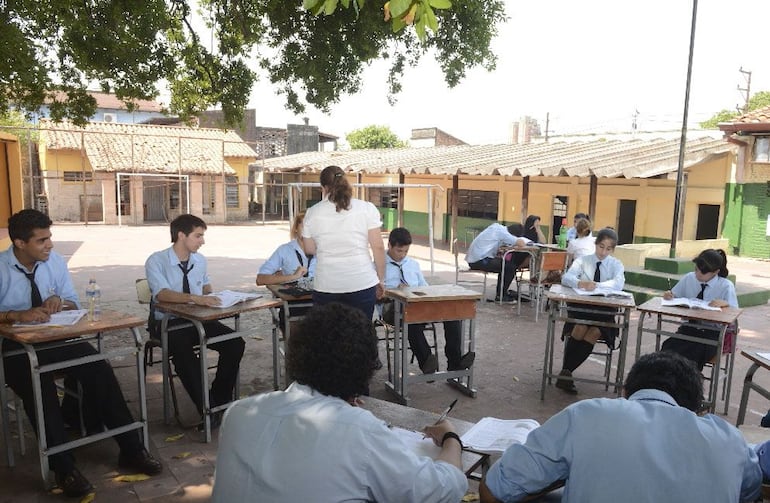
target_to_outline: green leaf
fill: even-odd
[[[338,0],[326,0],[325,5],[324,11],[325,15],[331,15],[336,10],[338,2]]]
[[[399,17],[393,17],[392,20],[392,29],[393,33],[396,33],[401,30],[406,26],[406,23]]]
[[[431,7],[439,9],[449,9],[453,6],[452,5],[450,0],[428,0]]]
[[[425,22],[424,17],[423,19],[415,22],[414,27],[420,41],[423,42],[425,41],[426,33],[425,26]]]
[[[340,2],[345,8],[349,8],[350,4],[350,0],[340,0]]]
[[[411,5],[411,0],[390,0],[390,6],[391,16],[394,18],[398,18],[405,14],[408,10]]]
[[[303,8],[307,10],[310,10],[317,6],[319,3],[323,3],[323,0],[303,0]]]
[[[430,5],[425,5],[425,20],[429,28],[435,33],[438,29],[438,21]]]

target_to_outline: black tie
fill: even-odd
[[[600,271],[601,261],[597,261],[595,270],[593,280],[595,283],[599,283],[601,281],[600,277]]]
[[[301,253],[295,249],[296,250],[294,250],[300,266],[304,266],[304,262]],[[308,256],[308,264],[307,269],[304,275],[302,276],[307,277],[309,276],[309,269],[310,261],[312,260],[312,256]]]
[[[702,283],[701,286],[701,290],[699,294],[698,294],[696,298],[699,299],[703,300],[704,298],[704,292],[707,286],[708,286],[707,283]]]
[[[393,261],[389,262],[398,268],[400,273],[400,279],[401,283],[406,285],[409,286],[409,285],[405,278],[403,270],[402,265]]]
[[[37,307],[42,306],[43,302],[39,289],[35,281],[35,276],[37,264],[31,273],[28,273],[23,269],[17,265],[14,264],[17,270],[26,276],[30,283],[31,289],[31,307]]]
[[[188,268],[188,261],[184,261],[177,265],[182,270],[183,274],[183,285],[182,287],[183,293],[191,293],[189,284],[188,273],[194,268],[194,264]]]

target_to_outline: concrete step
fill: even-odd
[[[648,270],[672,274],[677,274],[682,275],[693,270],[693,266],[692,259],[679,257],[674,258],[664,257],[646,257],[644,264],[644,268]]]

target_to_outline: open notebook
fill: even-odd
[[[238,303],[262,297],[262,295],[253,293],[239,292],[228,290],[224,290],[219,292],[215,292],[207,295],[219,297],[221,305],[215,307],[224,308],[230,307]]]

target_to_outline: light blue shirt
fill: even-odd
[[[13,245],[6,250],[0,253],[0,311],[17,310],[15,311],[27,310],[32,307],[30,282],[24,274],[17,270],[16,265],[29,272],[19,262],[13,252]],[[35,262],[35,282],[38,287],[43,301],[56,294],[63,300],[73,302],[80,308],[77,294],[74,287],[65,261],[62,256],[51,250],[48,260]]]
[[[577,232],[576,227],[572,226],[567,231],[566,235],[566,239],[568,242],[577,238]]]
[[[385,288],[396,288],[400,286],[403,281],[401,276],[403,270],[403,278],[408,286],[426,286],[427,283],[420,269],[419,263],[413,259],[407,256],[399,263],[386,254],[386,268],[384,282]]]
[[[153,299],[157,300],[158,293],[165,289],[177,292],[183,292],[183,273],[179,266],[181,263],[172,247],[154,253],[146,260],[145,269],[147,278]],[[188,279],[191,295],[202,295],[204,286],[210,283],[207,271],[207,265],[205,257],[198,253],[191,253],[188,262]],[[164,315],[156,311],[155,318],[162,321]]]
[[[562,499],[565,503],[672,502],[713,502],[726,503],[754,501],[759,495],[762,477],[756,453],[745,441],[739,431],[721,418],[710,414],[701,417],[677,404],[669,394],[658,390],[646,389],[635,392],[628,400],[600,398],[580,401],[559,412],[530,434],[525,444],[513,444],[490,469],[485,482],[496,498],[504,502],[518,501],[528,494],[535,493],[558,480],[567,480]]]
[[[595,253],[576,258],[562,278],[561,284],[573,288],[577,287],[579,281],[593,281],[595,271],[598,258]],[[604,287],[618,290],[622,290],[625,284],[624,269],[623,263],[619,260],[609,254],[601,261],[600,272],[600,280],[599,285]]]
[[[703,301],[709,302],[716,299],[727,301],[730,307],[738,307],[738,302],[737,297],[733,283],[726,278],[716,275],[710,281],[706,282],[707,286],[704,291]],[[681,297],[694,299],[701,293],[701,282],[698,281],[694,272],[690,272],[683,276],[671,290],[675,297]]]
[[[260,268],[258,274],[272,275],[279,271],[286,275],[292,275],[296,269],[301,266],[308,268],[308,278],[312,278],[315,272],[316,262],[315,258],[309,261],[307,256],[295,239],[290,242],[280,245]],[[300,263],[299,257],[303,261]]]
[[[487,258],[492,258],[496,257],[498,250],[501,246],[513,246],[519,238],[509,233],[506,227],[498,223],[493,223],[476,236],[469,247],[466,254],[466,263],[471,264]],[[524,238],[530,244],[531,240]]]
[[[352,406],[342,399],[321,394],[310,387],[294,382],[285,390],[249,397],[233,403],[226,412],[220,432],[219,447],[212,498],[213,503],[248,502],[294,503],[303,502],[341,502],[458,503],[469,487],[465,475],[456,466],[413,452],[385,422],[364,409]]]

